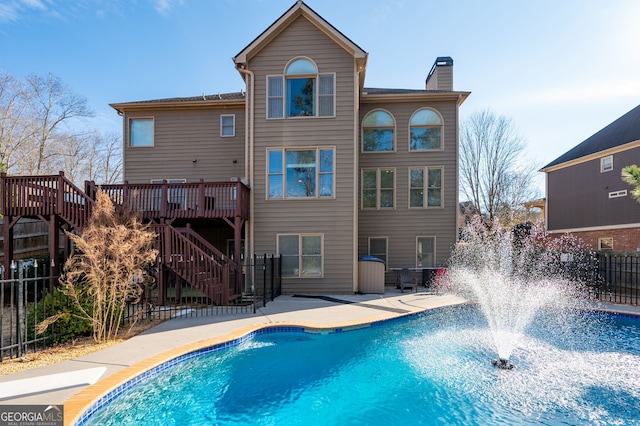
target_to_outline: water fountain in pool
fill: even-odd
[[[567,237],[549,241],[526,225],[507,230],[496,224],[487,226],[479,220],[470,224],[463,232],[461,240],[453,253],[447,275],[442,278],[453,291],[478,304],[487,321],[498,358],[491,362],[495,367],[508,370],[515,367],[509,360],[523,334],[535,316],[543,311],[549,315],[572,315],[583,301],[583,295],[576,271],[584,271],[586,265],[579,265],[578,258],[584,253],[577,240]],[[552,320],[564,322],[561,317]],[[542,246],[551,249],[543,251]]]

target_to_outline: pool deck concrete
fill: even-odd
[[[438,295],[423,291],[408,293],[387,287],[384,294],[328,295],[324,298],[283,295],[257,309],[256,313],[178,318],[169,320],[123,342],[98,352],[67,361],[0,377],[0,404],[40,404],[53,405],[64,404],[65,414],[65,424],[73,424],[80,414],[105,394],[143,372],[183,354],[238,338],[262,327],[295,325],[310,328],[325,329],[350,327],[417,313],[433,308],[463,303],[462,299],[452,295]]]

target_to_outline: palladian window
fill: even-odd
[[[267,83],[268,92],[267,97],[267,118],[296,117],[334,117],[334,74],[319,74],[316,65],[308,59],[298,58],[289,63],[286,68],[283,76],[269,76]]]
[[[369,113],[364,117],[362,127],[362,152],[387,152],[394,151],[395,120],[392,115],[385,111],[381,110],[376,110]]]
[[[411,118],[410,123],[410,142],[409,146],[411,151],[442,150],[442,120],[439,114],[433,110],[424,108],[415,112]]]

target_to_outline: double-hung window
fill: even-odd
[[[604,157],[603,156],[600,160],[600,169],[601,173],[607,172],[613,170],[613,157],[614,156],[611,155]]]
[[[298,58],[290,62],[285,69],[284,75],[267,77],[267,118],[314,117],[333,117],[335,113],[335,81],[334,74],[319,74],[316,65],[308,59]]]
[[[367,114],[364,118],[362,124],[362,152],[387,152],[394,151],[395,125],[395,121],[392,115],[385,111],[381,110],[376,110]]]
[[[363,169],[361,178],[362,184],[362,209],[383,209],[394,208],[395,202],[395,169],[379,169]]]
[[[410,208],[424,208],[443,207],[442,192],[442,181],[443,169],[440,167],[435,168],[427,167],[422,167],[418,168],[410,168],[409,171],[409,192]]]
[[[154,146],[154,118],[131,118],[129,121],[130,143],[130,147],[150,147]]]
[[[235,136],[235,115],[220,115],[220,137],[231,137]]]
[[[331,198],[334,196],[335,147],[313,147],[313,148],[269,149],[267,154],[268,168],[268,199]]]
[[[323,234],[281,234],[277,236],[277,246],[278,254],[282,256],[282,269],[281,273],[283,277],[311,277],[315,278],[323,276]]]
[[[431,109],[425,108],[417,111],[413,114],[410,120],[410,141],[409,146],[411,151],[442,150],[442,119],[438,113]]]

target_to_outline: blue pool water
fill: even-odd
[[[548,324],[541,315],[510,358],[517,368],[508,372],[490,366],[495,355],[484,318],[472,306],[437,310],[420,316],[353,331],[325,334],[283,332],[260,334],[232,347],[211,352],[180,363],[132,387],[89,418],[85,424],[98,425],[401,425],[427,424],[466,425],[523,425],[640,424],[640,319],[602,314],[575,315],[562,324]]]

